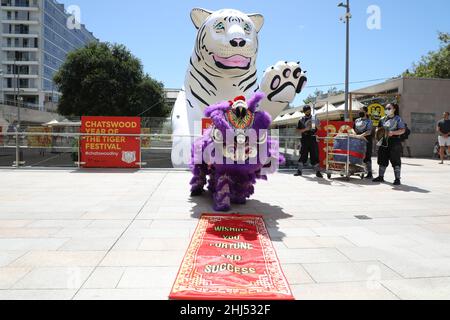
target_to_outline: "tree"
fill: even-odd
[[[317,100],[326,99],[329,97],[337,95],[344,93],[345,92],[341,90],[337,90],[337,88],[335,87],[330,87],[326,93],[325,93],[321,90],[316,89],[314,93],[314,94],[309,95],[304,101],[305,104],[311,104],[316,102]]]
[[[169,112],[164,99],[164,85],[144,73],[141,62],[135,57],[122,45],[103,43],[92,43],[69,54],[66,61],[55,75],[54,80],[62,94],[58,108],[59,113],[66,116],[96,116],[100,115],[107,116],[133,116],[144,115],[148,117],[165,117]]]
[[[432,51],[428,53],[428,55],[422,57],[419,63],[414,64],[412,71],[406,70],[403,76],[406,77],[429,78],[437,78],[450,79],[450,34],[446,33],[440,32],[438,37],[441,44],[439,51]]]

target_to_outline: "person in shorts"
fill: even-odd
[[[449,135],[450,131],[450,127],[449,112],[445,112],[443,115],[443,119],[438,122],[437,127],[437,131],[439,134],[439,138],[440,156],[441,160],[440,164],[444,164],[445,156],[445,149],[448,148],[448,152],[450,153],[450,137]]]

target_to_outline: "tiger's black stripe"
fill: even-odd
[[[198,53],[196,51],[195,53],[199,62],[202,60]]]
[[[190,72],[191,76],[195,79],[204,91],[210,96],[212,95],[208,92],[208,91],[203,85],[201,82],[202,81],[200,81],[196,78],[192,72]]]
[[[204,25],[201,29],[197,37],[197,42],[196,49],[198,52],[201,47],[201,41],[202,37],[206,36],[206,34],[205,30],[206,26]]]
[[[212,66],[207,62],[205,61],[203,62],[207,65],[206,66],[215,71],[220,73],[221,72],[214,67]],[[223,77],[218,76],[221,78]],[[205,68],[204,70],[206,70]]]
[[[204,25],[201,29],[199,33],[198,34],[196,43],[197,43],[195,48],[195,52],[197,56],[199,62],[203,60],[204,60],[203,54],[201,53],[200,48],[201,39],[203,32],[206,37],[206,33],[205,30],[206,26]]]
[[[196,72],[216,90],[217,90],[217,88],[211,80],[198,70],[197,69],[192,62],[192,60],[191,58],[190,63]]]
[[[257,80],[255,78],[254,82],[253,82],[246,87],[244,91],[245,92],[250,89],[250,88],[256,84]]]
[[[241,75],[233,76],[232,79],[239,78],[240,78],[247,75],[248,74],[253,70],[249,70],[247,71],[243,74]]]
[[[253,77],[256,76],[257,72],[255,70],[255,72],[243,80],[237,85],[240,86],[244,83],[249,80]]]
[[[190,89],[190,90],[193,96],[202,103],[206,106],[209,106],[209,104],[196,93],[193,90],[191,86]]]
[[[223,78],[221,76],[213,74],[206,69],[204,68],[202,68],[205,72],[214,77],[219,78]]]
[[[205,32],[201,40],[201,43],[200,43],[202,46],[202,48],[206,48],[206,46],[204,44],[204,40],[206,36],[206,32]]]

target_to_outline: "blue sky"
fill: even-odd
[[[196,6],[214,10],[225,8],[234,8],[248,13],[259,12],[265,16],[265,25],[260,34],[261,47],[258,60],[259,72],[280,60],[300,61],[304,69],[308,71],[309,86],[295,102],[300,103],[307,95],[315,90],[313,86],[345,82],[345,25],[338,20],[344,13],[344,9],[336,7],[339,0],[279,0],[275,1],[237,0],[222,1],[210,0],[171,0],[159,1],[137,0],[122,1],[112,0],[59,0],[66,5],[78,5],[81,9],[81,20],[100,40],[125,44],[142,62],[147,73],[161,81],[169,88],[179,88],[183,85],[185,73],[195,38],[196,31],[190,20],[190,10]],[[351,41],[351,81],[360,81],[392,77],[400,74],[427,52],[438,48],[437,31],[450,31],[450,1],[446,0],[413,1],[403,0],[352,0]],[[367,8],[371,5],[378,5],[381,10],[381,30],[369,30],[366,25],[368,17]],[[352,85],[352,89],[363,87],[372,83]]]

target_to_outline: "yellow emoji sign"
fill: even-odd
[[[370,118],[373,122],[373,124],[376,128],[379,124],[380,120],[384,117],[385,117],[385,109],[382,105],[378,103],[374,103],[368,107],[369,115]]]

